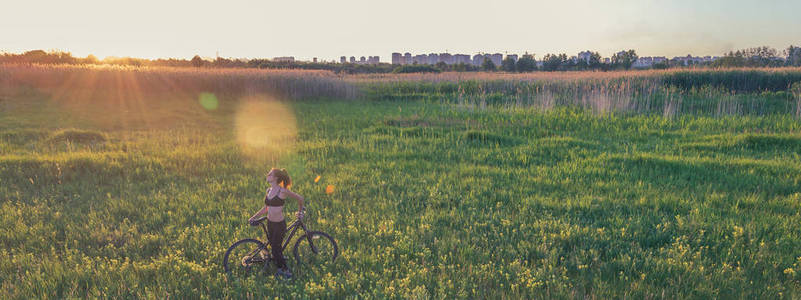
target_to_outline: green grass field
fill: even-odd
[[[574,107],[534,108],[499,106],[471,106],[443,101],[398,101],[325,99],[275,102],[263,93],[217,97],[210,106],[189,89],[178,96],[143,92],[132,100],[107,94],[86,96],[93,101],[77,101],[80,90],[43,91],[29,86],[7,84],[0,89],[0,225],[0,298],[136,297],[141,298],[319,298],[359,296],[367,298],[750,298],[801,298],[801,124],[794,112],[731,116],[640,114],[600,114]],[[288,169],[295,184],[291,188],[307,198],[309,227],[330,233],[339,243],[341,256],[333,263],[312,268],[294,266],[293,281],[275,280],[271,269],[245,280],[229,282],[223,274],[221,262],[226,247],[242,238],[263,236],[245,221],[263,205],[266,172],[273,166]],[[294,200],[286,207],[287,215],[296,209]],[[324,193],[327,185],[335,186],[333,194]]]

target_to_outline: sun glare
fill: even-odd
[[[242,101],[237,111],[235,121],[236,137],[245,157],[252,159],[274,161],[281,155],[292,151],[297,136],[296,121],[294,113],[287,105],[269,96],[262,95],[248,97]]]

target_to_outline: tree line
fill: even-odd
[[[712,63],[713,67],[771,67],[794,66],[801,66],[801,47],[791,45],[780,54],[776,49],[765,46],[745,49],[729,52],[724,56]]]
[[[365,64],[342,63],[288,62],[273,61],[268,59],[232,59],[219,57],[212,60],[202,58],[197,54],[191,59],[149,59],[126,57],[108,57],[101,60],[91,54],[84,58],[72,56],[70,52],[56,51],[31,50],[21,54],[5,53],[0,53],[0,63],[35,64],[61,64],[84,65],[104,65],[166,67],[209,68],[247,68],[328,70],[338,73],[358,74],[363,73],[391,73],[395,67],[386,63],[369,65]]]

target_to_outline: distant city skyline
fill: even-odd
[[[135,3],[111,5],[107,1],[83,0],[74,2],[54,1],[37,2],[13,1],[5,3],[0,18],[0,51],[16,53],[39,49],[67,51],[80,58],[90,54],[100,57],[180,58],[188,59],[198,54],[203,57],[252,58],[294,57],[299,60],[339,61],[341,56],[379,56],[382,62],[390,62],[392,52],[469,54],[484,53],[535,54],[538,59],[549,53],[573,55],[584,50],[596,51],[606,58],[621,50],[633,49],[641,56],[719,56],[729,51],[766,45],[781,51],[790,45],[801,46],[801,1],[780,0],[754,1],[733,1],[709,0],[698,3],[688,0],[665,1],[645,0],[641,1],[625,0],[596,1],[584,0],[549,1],[424,1],[418,0],[383,2],[365,0],[274,2],[234,0],[225,3],[194,1],[165,1],[143,0]]]

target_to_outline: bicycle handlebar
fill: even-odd
[[[262,223],[266,218],[267,220],[267,216],[263,216],[256,219],[251,222],[249,222],[250,226],[257,226]],[[301,211],[300,209],[296,215],[296,216],[299,219],[304,219],[306,210],[305,206]]]
[[[267,216],[263,216],[256,219],[251,222],[249,222],[250,226],[257,226],[266,219],[267,219]]]

